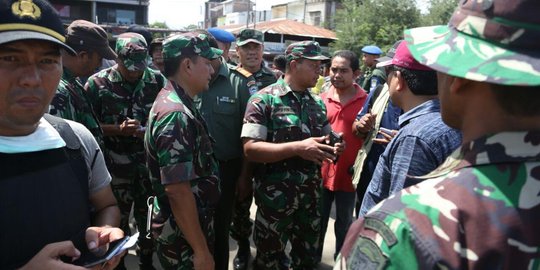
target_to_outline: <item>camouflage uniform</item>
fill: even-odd
[[[260,70],[253,74],[243,68],[235,66],[230,66],[231,71],[230,74],[230,79],[233,87],[238,88],[247,85],[250,95],[254,94],[259,90],[264,88],[276,82],[276,79],[274,73],[266,67],[261,67]],[[250,209],[253,197],[249,195],[247,198],[241,201],[235,200],[233,209],[234,209],[230,234],[232,238],[239,242],[242,241],[248,241],[252,231],[253,224],[250,218]],[[243,106],[244,112],[246,107],[247,106]]]
[[[151,107],[159,91],[164,85],[165,78],[159,72],[146,67],[146,56],[140,55],[141,61],[130,59],[125,59],[124,63],[128,70],[143,70],[142,78],[134,84],[126,82],[119,71],[116,65],[91,76],[88,80],[85,88],[100,123],[105,124],[119,125],[127,118],[138,120],[145,128]],[[152,193],[148,170],[146,164],[143,141],[141,138],[125,136],[104,136],[105,151],[108,161],[108,168],[113,177],[111,185],[121,212],[121,227],[125,232],[129,232],[129,214],[134,203],[134,216],[140,231],[146,226],[146,220],[147,211],[146,200]],[[116,49],[119,56],[123,55],[124,48],[139,48],[141,40],[129,36],[118,40]],[[141,249],[141,255],[151,254],[153,250],[153,243],[141,236],[138,243]],[[139,35],[132,33],[126,33],[125,35]]]
[[[148,129],[145,136],[145,143],[148,155],[148,163],[151,174],[151,180],[159,200],[161,210],[169,213],[165,215],[168,219],[165,223],[163,230],[157,239],[157,254],[163,267],[167,269],[193,269],[193,251],[178,227],[171,213],[167,198],[164,192],[164,185],[175,183],[179,181],[190,181],[197,207],[201,228],[211,252],[213,251],[214,239],[214,210],[219,198],[218,164],[213,153],[212,139],[209,134],[204,120],[191,99],[177,84],[170,81],[167,85],[159,94],[150,114]]]
[[[279,269],[279,263],[287,242],[291,240],[292,246],[291,256],[293,269],[314,269],[316,264],[315,258],[319,238],[321,217],[320,208],[321,185],[322,181],[319,168],[315,163],[296,157],[277,162],[265,164],[265,170],[257,173],[255,177],[255,201],[258,207],[255,224],[254,239],[257,249],[256,265],[264,269]],[[321,136],[328,133],[330,129],[326,116],[326,109],[321,99],[306,91],[299,93],[293,92],[284,80],[280,79],[275,83],[257,93],[250,98],[244,120],[243,137],[258,138],[274,143],[302,140],[311,137]],[[256,129],[259,125],[267,128],[267,134],[258,134],[246,133],[246,129]]]
[[[404,190],[371,210],[365,218],[352,225],[335,269],[441,269],[494,269],[503,265],[508,269],[538,269],[540,258],[537,251],[540,247],[540,238],[538,233],[534,232],[540,225],[538,217],[538,192],[537,183],[540,176],[540,155],[537,144],[540,139],[538,132],[507,132],[480,138],[463,146],[457,159],[449,159],[445,165],[446,170],[441,169],[441,176],[426,180],[420,184]]]
[[[335,269],[540,269],[540,235],[538,231],[540,216],[539,198],[540,158],[538,123],[538,109],[524,102],[523,107],[529,106],[536,110],[532,117],[503,106],[518,106],[519,101],[508,99],[509,105],[495,97],[497,91],[515,91],[512,95],[528,95],[539,89],[540,77],[530,74],[540,74],[540,59],[537,42],[539,19],[536,12],[540,7],[540,2],[533,0],[493,1],[461,1],[448,25],[416,28],[405,31],[405,39],[413,57],[422,64],[439,71],[439,90],[443,115],[458,94],[464,103],[471,95],[480,94],[486,100],[485,111],[502,111],[492,120],[476,121],[474,128],[462,124],[464,139],[473,135],[476,139],[467,142],[421,183],[403,190],[369,211],[365,218],[352,225]],[[480,111],[456,111],[451,115],[459,121],[469,121],[484,113]],[[462,77],[464,86],[457,86],[455,93],[447,80],[456,80]],[[491,122],[501,121],[495,134],[489,128]],[[492,93],[465,93],[463,92],[489,89]],[[512,121],[522,117],[525,123],[517,124]],[[492,89],[490,83],[499,85],[502,89]],[[521,90],[507,86],[525,86]],[[463,107],[476,105],[470,102]],[[472,135],[476,130],[483,133]]]
[[[97,118],[87,97],[82,84],[79,79],[72,74],[70,70],[64,67],[63,74],[54,97],[50,104],[49,113],[62,118],[75,121],[82,124],[91,131],[99,145],[103,148],[103,134]]]

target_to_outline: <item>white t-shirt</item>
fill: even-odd
[[[42,117],[36,130],[31,134],[24,136],[0,136],[0,153],[23,153],[40,151],[60,148],[67,145],[53,126]],[[93,194],[110,183],[111,177],[106,167],[103,155],[99,147],[92,134],[81,124],[69,120],[65,120],[73,130],[75,134],[81,142],[82,153],[87,165],[89,173],[89,193]]]

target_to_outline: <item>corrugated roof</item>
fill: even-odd
[[[336,35],[333,31],[323,28],[306,24],[292,20],[286,19],[279,19],[275,20],[267,21],[257,23],[255,27],[256,29],[265,33],[279,34],[301,36],[332,39],[337,39]],[[245,24],[241,25],[232,25],[220,26],[219,28],[226,30],[234,34],[238,34],[242,29],[246,28]],[[249,27],[252,28],[254,24],[250,24]]]

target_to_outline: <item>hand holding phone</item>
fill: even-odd
[[[332,130],[329,135],[328,141],[325,140],[325,143],[330,146],[334,147],[336,143],[341,143],[343,142],[343,138],[341,134],[339,134]],[[339,155],[336,155],[335,153],[331,153],[337,156],[335,157],[334,162],[334,163],[338,161]]]
[[[127,236],[109,243],[108,249],[104,252],[96,252],[88,250],[82,251],[80,256],[77,260],[73,261],[73,264],[87,268],[91,268],[92,267],[106,262],[114,257],[124,250],[123,248],[124,244],[131,238]]]

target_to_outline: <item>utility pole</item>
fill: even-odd
[[[302,22],[305,23],[307,22],[305,22],[306,14],[307,0],[304,0],[304,7],[303,14],[303,18]]]

